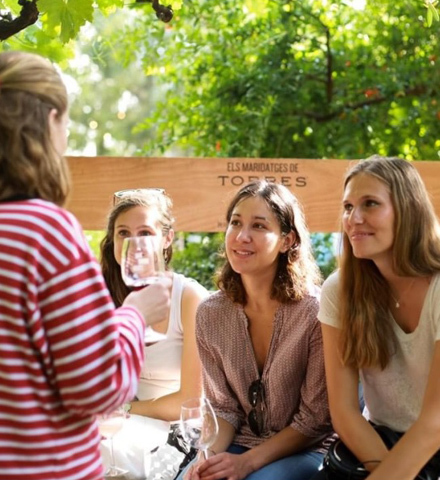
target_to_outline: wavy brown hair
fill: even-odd
[[[302,207],[293,193],[282,185],[265,181],[254,181],[241,188],[233,198],[228,207],[226,215],[227,224],[229,224],[233,211],[237,204],[250,197],[261,197],[278,220],[282,235],[286,235],[292,231],[295,235],[295,242],[287,252],[279,254],[277,271],[272,286],[271,298],[283,303],[302,299],[312,285],[318,285],[321,281],[320,271],[313,257],[309,233],[306,225]],[[235,302],[246,305],[246,293],[240,275],[233,270],[225,253],[225,262],[217,276],[217,285],[223,291]]]
[[[50,111],[54,108],[60,117],[68,110],[68,102],[66,88],[59,74],[49,61],[37,55],[23,52],[9,51],[0,54],[0,190],[22,195],[44,199],[60,205],[64,205],[70,190],[70,181],[66,161],[57,153],[51,141],[48,118]]]
[[[138,193],[121,198],[109,213],[107,224],[106,233],[100,245],[100,258],[103,275],[112,298],[116,306],[120,306],[130,291],[123,281],[121,273],[121,269],[114,256],[114,242],[115,224],[119,215],[135,207],[141,206],[150,209],[156,209],[159,213],[160,222],[162,226],[163,233],[167,234],[172,228],[174,221],[172,214],[172,199],[164,193],[152,190],[146,194]],[[172,258],[173,249],[172,244],[162,252],[167,266],[168,266]]]
[[[394,234],[394,241],[392,253],[392,264],[394,272],[401,276],[430,276],[440,270],[440,226],[425,186],[415,167],[409,162],[399,158],[374,156],[360,162],[349,171],[345,178],[344,189],[355,176],[361,174],[371,175],[386,185],[390,193],[395,215]],[[372,260],[357,258],[353,255],[353,251],[347,235],[342,232],[343,249],[340,261],[340,288],[341,342],[342,359],[344,363],[357,368],[374,367],[385,368],[394,350],[396,341],[389,312],[390,287]]]

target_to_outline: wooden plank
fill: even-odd
[[[134,188],[163,187],[174,201],[175,230],[179,231],[204,232],[223,231],[225,226],[224,215],[229,200],[241,186],[256,178],[266,178],[286,185],[296,194],[304,206],[307,222],[311,231],[320,232],[338,231],[343,176],[354,160],[212,158],[154,158],[132,157],[67,157],[72,174],[73,190],[67,206],[80,221],[84,229],[97,230],[105,228],[107,214],[112,204],[113,192],[121,189]],[[423,178],[432,197],[436,210],[440,213],[440,162],[425,161],[415,163]]]

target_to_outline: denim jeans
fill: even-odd
[[[244,480],[309,480],[317,473],[322,463],[324,455],[320,453],[306,450],[278,460],[267,465],[247,476]],[[227,452],[234,454],[241,454],[247,451],[248,448],[233,444],[228,448]],[[179,476],[176,480],[182,480],[186,472],[194,461],[192,461]]]

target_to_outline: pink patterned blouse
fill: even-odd
[[[233,443],[250,448],[269,438],[289,425],[308,437],[324,438],[315,444],[312,450],[324,452],[327,443],[324,439],[333,433],[330,420],[325,377],[321,331],[317,316],[319,304],[319,293],[307,295],[300,301],[280,305],[275,315],[271,342],[261,377],[265,392],[264,409],[264,434],[261,438],[252,433],[247,420],[248,414],[252,408],[248,398],[249,385],[260,377],[248,329],[248,321],[242,305],[233,302],[222,292],[215,292],[200,305],[197,313],[196,336],[203,368],[203,382],[205,394],[212,404],[218,416],[234,426],[237,431]]]

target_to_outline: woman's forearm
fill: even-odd
[[[388,453],[383,460],[368,478],[368,480],[381,480],[385,478],[388,480],[413,480],[424,466],[437,451],[440,444],[440,430],[433,421],[424,422],[420,420],[416,422],[401,439]]]
[[[359,461],[363,462],[366,469],[372,472],[386,456],[388,451],[384,443],[371,424],[362,416],[360,412],[356,412],[351,415],[347,414],[338,419],[338,417],[334,418],[333,422],[335,430],[345,444],[353,453]]]
[[[269,464],[279,459],[293,454],[317,442],[316,438],[313,439],[304,435],[290,426],[285,428],[269,439],[257,446],[242,454],[247,457],[249,463],[252,471],[256,471]]]
[[[225,420],[221,418],[217,417],[219,427],[219,431],[216,439],[213,445],[209,447],[209,451],[213,454],[217,454],[226,451],[233,441],[235,434],[235,428],[230,423]]]
[[[131,402],[131,408],[130,413],[172,422],[180,419],[180,411],[182,403],[189,398],[187,393],[186,396],[182,391],[178,391],[155,399],[136,401]],[[200,395],[200,391],[198,394],[190,395],[190,397]]]

